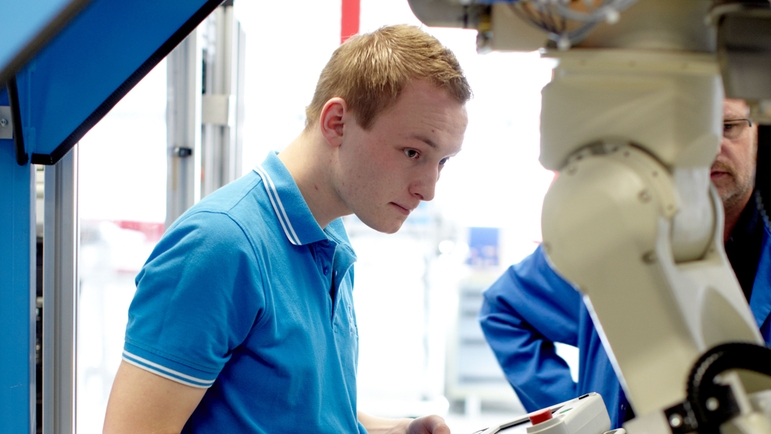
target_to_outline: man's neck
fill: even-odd
[[[740,218],[752,195],[752,191],[750,191],[748,195],[740,200],[735,204],[724,208],[724,244],[730,238],[731,234]]]
[[[732,228],[728,238],[725,242],[725,252],[747,300],[751,299],[756,274],[762,252],[765,229],[763,218],[760,213],[753,193]]]
[[[327,153],[328,149],[320,136],[311,131],[305,131],[283,150],[278,154],[279,158],[292,176],[312,214],[319,225],[323,229],[332,221],[340,217],[344,214],[334,208],[335,200],[331,185],[328,161],[330,157]]]

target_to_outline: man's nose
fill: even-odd
[[[430,201],[434,198],[435,192],[435,187],[440,175],[439,168],[432,170],[426,170],[419,179],[412,183],[410,187],[410,193],[416,197],[423,201]]]
[[[720,144],[718,150],[718,155],[723,154],[726,150],[727,146],[728,146],[730,141],[726,137],[722,136],[721,137]]]

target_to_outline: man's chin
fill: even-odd
[[[387,234],[393,234],[399,231],[402,225],[400,224],[397,226],[392,226],[394,225],[384,228],[372,228],[379,232]]]
[[[392,221],[388,222],[364,222],[366,225],[376,231],[387,234],[393,234],[397,232],[402,226],[404,222],[402,221]]]
[[[713,184],[719,191],[730,189],[734,181],[734,179],[732,175],[726,172],[714,172],[710,174],[710,179]]]
[[[730,185],[726,183],[725,185],[715,185],[719,198],[725,203],[731,196],[735,195],[735,189]]]

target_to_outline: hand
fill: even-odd
[[[398,419],[390,419],[374,417],[358,411],[358,419],[360,422],[370,434],[450,434],[450,430],[442,417],[435,415],[426,416],[415,419],[404,418]]]
[[[406,430],[406,434],[450,434],[450,429],[446,424],[443,418],[437,415],[431,415],[429,416],[421,417],[413,420],[408,426]]]

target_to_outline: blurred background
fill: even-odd
[[[358,258],[354,293],[360,337],[359,376],[359,409],[379,417],[402,417],[436,413],[444,416],[455,433],[469,433],[525,414],[485,342],[476,319],[483,291],[509,266],[533,251],[540,241],[541,202],[554,175],[538,163],[540,91],[550,78],[551,65],[536,53],[476,53],[475,30],[424,28],[456,53],[475,94],[468,105],[469,123],[462,152],[449,162],[438,185],[435,200],[421,205],[396,235],[384,235],[371,230],[352,216],[345,219]],[[78,143],[80,244],[78,263],[80,284],[77,368],[77,433],[100,433],[111,384],[121,358],[128,306],[134,294],[134,278],[164,230],[167,213],[167,61],[163,61]],[[281,150],[301,132],[318,75],[334,49],[341,43],[341,0],[301,0],[290,3],[235,0],[233,9],[246,37],[241,168],[243,174],[262,162],[268,152]],[[384,25],[403,23],[421,25],[405,0],[360,0],[360,32],[368,32]],[[577,350],[562,345],[559,350],[576,371]]]

